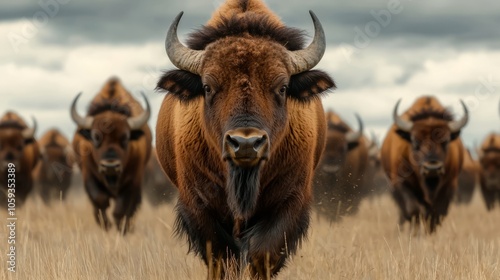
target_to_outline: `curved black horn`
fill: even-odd
[[[131,129],[131,130],[135,130],[139,129],[145,124],[146,124],[149,119],[151,114],[151,110],[149,102],[144,93],[145,92],[141,92],[142,97],[143,96],[146,106],[146,107],[145,111],[141,114],[135,117],[131,117],[127,119],[127,121]]]
[[[166,52],[170,60],[174,65],[180,69],[188,71],[195,74],[199,75],[201,71],[201,65],[205,52],[200,50],[193,50],[185,46],[180,42],[178,37],[177,32],[178,25],[183,14],[181,11],[176,17],[170,26],[167,34],[165,42],[165,46]]]
[[[70,111],[72,119],[78,126],[83,128],[86,129],[90,129],[92,125],[94,118],[89,116],[85,117],[80,116],[76,110],[76,105],[78,100],[82,93],[80,92],[75,98],[72,103]]]
[[[289,53],[291,61],[293,67],[292,74],[297,74],[311,69],[319,63],[325,52],[326,46],[326,40],[323,28],[320,21],[312,11],[309,12],[313,21],[315,32],[313,40],[309,46],[303,50],[291,51]]]
[[[461,99],[460,101],[464,111],[464,115],[463,116],[460,120],[451,122],[448,125],[448,126],[453,134],[459,131],[467,124],[469,117],[468,109],[467,108],[465,104]]]
[[[398,115],[398,108],[400,103],[402,99],[399,99],[396,104],[393,111],[393,118],[394,122],[398,128],[398,129],[402,130],[406,132],[410,132],[413,127],[413,122],[404,120]]]

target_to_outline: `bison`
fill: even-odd
[[[488,210],[492,210],[495,206],[495,204],[500,203],[500,134],[492,133],[485,138],[478,151],[480,166],[480,182],[481,192],[487,208]]]
[[[7,111],[0,119],[0,206],[4,206],[12,204],[18,207],[22,206],[33,187],[33,181],[32,172],[40,157],[38,145],[34,137],[37,127],[36,119],[33,119],[33,127],[28,127],[24,120],[17,114],[12,111]]]
[[[75,97],[70,110],[72,119],[78,126],[74,136],[72,145],[75,152],[76,160],[81,170],[85,189],[94,207],[94,216],[98,224],[107,230],[111,224],[108,219],[106,212],[112,198],[116,201],[113,215],[117,229],[125,234],[129,230],[130,220],[136,211],[141,201],[141,187],[145,167],[150,156],[152,143],[151,132],[147,123],[150,116],[150,107],[146,97],[142,93],[146,106],[146,111],[140,105],[116,78],[110,78],[98,94],[92,100],[85,117],[79,115],[76,110],[76,105],[81,93]]]
[[[206,25],[190,35],[187,47],[180,42],[176,33],[182,12],[175,19],[169,29],[166,40],[166,53],[177,69],[165,72],[158,83],[158,88],[167,91],[159,112],[156,130],[156,145],[161,166],[179,191],[176,226],[178,233],[187,237],[191,250],[200,255],[207,265],[209,278],[222,278],[227,271],[226,262],[233,258],[241,264],[234,268],[241,273],[249,266],[251,275],[266,278],[276,275],[285,264],[288,256],[296,252],[309,227],[313,174],[324,148],[326,125],[320,94],[334,87],[334,81],[324,72],[311,69],[319,62],[325,52],[325,36],[321,25],[314,13],[310,12],[315,28],[314,38],[308,47],[303,48],[304,39],[302,31],[287,27],[260,0],[228,0],[213,15]]]
[[[326,115],[327,124],[326,141],[326,146],[319,167],[316,171],[314,190],[315,208],[318,213],[331,221],[336,221],[339,217],[357,212],[363,193],[362,188],[364,184],[364,174],[366,170],[368,158],[368,150],[366,144],[366,139],[363,135],[363,123],[359,115],[356,115],[359,127],[358,131],[352,130],[340,117],[340,116],[332,111],[328,111]]]
[[[177,195],[177,191],[176,187],[172,184],[163,171],[158,161],[156,150],[157,149],[153,148],[152,153],[145,170],[144,181],[144,193],[149,202],[154,206],[158,206],[164,203],[170,203],[176,199]]]
[[[469,204],[472,199],[476,185],[479,180],[479,163],[473,159],[470,150],[464,147],[464,159],[463,163],[462,170],[459,175],[458,180],[458,187],[455,198],[455,202],[458,204]]]
[[[465,104],[461,101],[465,115],[459,120],[453,120],[453,115],[441,105],[437,98],[433,96],[424,96],[417,99],[414,103],[402,116],[398,115],[399,100],[395,106],[393,113],[394,123],[388,132],[381,148],[381,158],[383,167],[391,183],[393,197],[400,211],[400,225],[407,221],[414,225],[424,222],[426,230],[430,233],[435,232],[436,228],[447,214],[450,202],[457,187],[457,180],[463,163],[463,148],[460,136],[461,131],[468,121],[468,111]]]
[[[73,173],[73,169],[74,159],[70,143],[66,137],[56,128],[48,130],[38,141],[38,144],[40,149],[41,159],[34,172],[35,181],[38,187],[38,192],[44,203],[49,204],[52,199],[65,199],[70,186]]]
[[[364,185],[362,188],[365,196],[371,199],[377,196],[380,196],[388,191],[388,183],[387,178],[382,167],[380,155],[380,149],[375,135],[372,135],[371,140],[366,139],[367,146],[368,152],[368,159],[367,166],[363,181]]]

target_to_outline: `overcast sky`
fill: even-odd
[[[355,124],[353,113],[358,112],[362,117],[368,130],[373,130],[382,139],[391,121],[392,108],[399,98],[403,98],[401,110],[410,105],[416,97],[425,94],[435,95],[446,105],[452,107],[458,116],[463,115],[457,100],[464,99],[471,112],[471,121],[462,134],[467,145],[482,140],[486,133],[500,129],[498,109],[500,98],[500,1],[362,0],[321,0],[298,1],[266,0],[267,4],[287,25],[303,29],[312,36],[313,26],[307,10],[313,10],[322,22],[327,36],[327,52],[318,67],[330,73],[337,82],[338,89],[323,100],[325,107],[338,111],[348,123]],[[73,134],[75,127],[69,116],[69,104],[78,92],[83,92],[78,109],[84,114],[87,103],[98,91],[109,77],[118,76],[129,90],[138,97],[141,90],[147,94],[154,111],[150,124],[153,130],[163,94],[154,91],[155,84],[162,71],[173,67],[164,51],[164,40],[167,29],[176,14],[181,11],[185,12],[179,27],[180,38],[204,24],[222,1],[185,0],[181,1],[90,0],[15,0],[0,3],[0,115],[8,109],[18,111],[26,120],[32,115],[37,118],[39,125],[38,137],[49,127],[58,126],[68,137]]]

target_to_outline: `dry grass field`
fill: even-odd
[[[397,214],[395,206],[388,196],[364,202],[358,215],[347,218],[337,224],[329,224],[319,220],[314,216],[308,239],[297,254],[280,274],[279,279],[500,279],[500,209],[488,214],[477,193],[470,206],[453,206],[442,227],[432,236],[411,234],[408,228],[400,229],[396,226]],[[0,231],[1,265],[0,279],[161,279],[183,280],[188,279],[205,279],[205,267],[197,257],[187,254],[187,246],[184,240],[179,240],[172,236],[174,217],[172,205],[153,208],[145,201],[136,218],[134,233],[123,237],[115,230],[105,233],[94,223],[89,202],[83,193],[73,192],[66,203],[57,202],[48,208],[37,199],[31,198],[24,208],[17,210],[17,273],[6,272],[7,226]],[[6,214],[2,211],[0,218],[6,224]]]

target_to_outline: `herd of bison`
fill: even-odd
[[[326,72],[311,69],[320,61],[325,51],[325,35],[319,19],[310,11],[315,33],[311,44],[304,46],[304,32],[287,26],[259,0],[227,0],[202,28],[191,33],[185,46],[177,37],[177,29],[182,13],[177,16],[168,31],[165,47],[167,55],[176,68],[163,73],[156,89],[167,92],[157,116],[152,116],[148,100],[143,93],[144,106],[129,93],[118,78],[109,79],[91,101],[84,116],[76,111],[79,93],[67,108],[76,127],[71,141],[54,127],[35,140],[37,129],[36,117],[29,124],[13,111],[6,112],[0,120],[0,206],[7,208],[9,199],[15,198],[16,207],[21,207],[28,195],[39,195],[46,204],[65,198],[73,176],[80,174],[98,225],[107,230],[114,226],[125,235],[144,194],[153,205],[176,202],[176,231],[187,238],[191,249],[206,262],[209,278],[220,278],[226,273],[226,259],[236,258],[239,272],[248,267],[253,275],[265,279],[276,274],[285,265],[287,257],[296,252],[309,227],[311,210],[331,222],[357,213],[361,200],[387,192],[391,194],[400,211],[400,224],[423,225],[428,234],[434,232],[447,214],[450,203],[468,203],[477,184],[480,188],[487,209],[491,211],[500,200],[500,133],[491,133],[474,149],[476,160],[462,143],[460,135],[471,117],[464,102],[458,119],[434,96],[421,96],[406,110],[399,109],[400,99],[394,106],[392,114],[393,122],[381,144],[374,136],[368,136],[361,117],[356,115],[357,125],[351,128],[336,112],[323,110],[320,95],[335,89],[335,82]],[[156,138],[154,146],[148,121],[157,117]],[[107,211],[111,200],[115,201],[110,220]],[[9,178],[15,173],[15,189]]]

